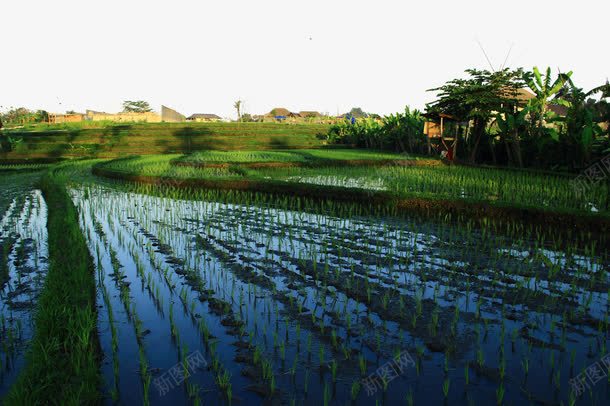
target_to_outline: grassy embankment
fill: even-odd
[[[95,303],[95,285],[93,265],[85,240],[78,223],[78,214],[61,180],[52,175],[46,175],[41,182],[41,188],[48,207],[48,239],[50,260],[48,273],[43,290],[39,299],[35,322],[36,331],[30,345],[26,366],[4,401],[7,405],[72,404],[94,404],[99,402],[100,373],[99,368],[99,346],[96,327],[97,319]]]
[[[201,151],[179,157],[172,161],[173,165],[200,167],[206,168],[225,167],[235,164],[250,168],[314,167],[315,168],[333,166],[350,166],[355,167],[359,166],[410,165],[442,165],[439,160],[426,157],[412,156],[385,152],[348,149],[304,149],[300,150],[256,151],[217,151],[211,150]]]
[[[29,128],[0,131],[0,142],[6,146],[9,135],[13,140],[20,140],[10,152],[0,150],[0,162],[4,160],[13,160],[63,158],[88,157],[114,158],[134,154],[140,155],[153,154],[186,153],[204,149],[231,150],[320,148],[324,146],[324,142],[318,136],[327,132],[329,126],[314,124],[244,123],[140,123],[110,124],[106,123],[102,126],[89,127],[84,125],[40,126]]]

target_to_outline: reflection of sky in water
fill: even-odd
[[[24,364],[27,346],[33,334],[36,301],[43,286],[47,268],[47,258],[48,254],[46,220],[48,211],[40,190],[26,191],[15,189],[10,194],[12,199],[6,210],[0,217],[0,250],[11,245],[7,258],[8,278],[0,293],[0,311],[2,323],[0,338],[0,357],[2,364],[0,375],[0,394],[4,394],[16,379]]]
[[[322,175],[316,176],[307,176],[303,177],[297,176],[293,176],[286,179],[288,181],[313,184],[319,185],[352,188],[357,188],[369,190],[386,190],[387,188],[384,180],[380,178],[379,179],[363,178]]]
[[[452,315],[456,302],[460,309],[460,354],[455,355],[462,364],[453,367],[453,385],[463,385],[463,361],[476,358],[475,328],[487,330],[486,338],[479,343],[489,365],[497,365],[500,331],[499,322],[504,319],[507,342],[511,334],[529,324],[529,336],[557,344],[557,324],[563,315],[529,297],[527,303],[513,302],[511,292],[528,288],[577,312],[588,297],[586,271],[601,272],[600,259],[545,249],[534,251],[530,242],[509,241],[504,238],[424,222],[366,217],[348,218],[234,204],[180,200],[91,188],[86,195],[82,189],[72,190],[93,255],[100,266],[119,334],[120,384],[122,401],[138,402],[140,394],[127,388],[140,380],[131,372],[138,369],[138,348],[133,327],[123,308],[109,255],[114,251],[129,287],[131,304],[148,331],[144,344],[150,366],[164,371],[177,361],[177,349],[169,335],[168,313],[170,301],[184,343],[192,351],[200,349],[209,361],[210,353],[203,348],[195,320],[205,319],[214,335],[219,338],[217,350],[223,364],[232,372],[233,394],[256,401],[244,388],[252,382],[240,374],[243,367],[235,362],[234,340],[204,302],[199,302],[197,293],[183,283],[182,269],[195,272],[214,296],[228,302],[246,324],[246,332],[256,332],[252,339],[273,361],[278,386],[291,393],[303,391],[304,372],[312,367],[299,360],[297,377],[294,381],[281,374],[282,366],[272,334],[278,322],[278,337],[295,336],[295,321],[282,315],[283,304],[270,290],[247,283],[240,272],[244,269],[275,282],[277,294],[294,301],[336,330],[338,336],[347,340],[346,323],[363,328],[346,345],[370,359],[391,357],[395,348],[423,346],[422,339],[375,312],[365,322],[367,305],[347,296],[343,286],[329,288],[328,296],[320,295],[321,287],[309,274],[302,274],[299,264],[309,260],[321,272],[335,273],[347,281],[353,268],[357,275],[368,275],[374,285],[398,290],[404,297],[430,303],[435,299],[440,311]],[[541,357],[546,361],[531,363],[529,391],[541,399],[548,399],[548,379],[536,378],[549,375],[548,352],[535,346],[528,357]],[[429,391],[424,399],[442,400],[439,359],[436,353],[429,353],[426,380],[413,375],[403,378]],[[566,351],[575,350],[576,366],[587,363],[585,337],[596,332],[589,325],[567,331]],[[516,352],[507,354],[507,376],[522,376],[521,359],[528,346],[519,341]],[[606,312],[607,291],[593,293],[587,315],[600,320]],[[106,306],[100,312],[100,331],[105,355],[112,360],[111,337],[107,315],[109,310]],[[359,374],[346,367],[339,370],[347,376],[336,392],[340,399],[349,400],[350,384]],[[570,283],[546,278],[550,265],[580,284],[572,289]],[[482,379],[478,401],[493,400],[495,385]],[[309,382],[311,400],[321,401],[323,385],[316,379]],[[507,400],[520,401],[523,395],[514,383],[507,383]],[[388,399],[404,399],[404,384],[389,387]],[[313,362],[317,363],[317,348],[329,345],[313,331]],[[213,374],[203,370],[193,378],[204,386],[213,382]],[[286,363],[289,367],[297,351],[294,341],[286,342]],[[476,308],[491,322],[486,327],[471,320]],[[103,367],[107,382],[114,382],[111,361]],[[169,395],[173,402],[184,402],[183,394],[176,390]],[[562,364],[561,377],[568,379],[568,365]],[[291,284],[301,276],[304,282],[295,290]],[[206,241],[206,247],[197,246],[198,237]],[[379,353],[374,344],[380,337],[382,343]],[[501,312],[518,315],[506,320]],[[205,400],[214,401],[216,395],[207,394]],[[263,321],[268,327],[265,335],[261,330]],[[179,259],[184,264],[171,264],[173,258]],[[158,245],[167,245],[170,250],[160,250]]]

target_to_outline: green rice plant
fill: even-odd
[[[358,359],[361,376],[365,376],[366,375],[367,365],[366,359],[361,355],[360,354]]]
[[[480,347],[477,351],[477,363],[479,367],[483,367],[484,365],[484,356],[483,352],[481,348]]]
[[[324,406],[328,406],[330,404],[331,398],[331,392],[327,382],[325,382],[323,392],[323,398]]]
[[[231,374],[227,371],[226,370],[221,373],[217,374],[215,380],[218,387],[227,397],[230,401],[232,397],[232,390],[230,381],[231,379]]]
[[[561,370],[559,369],[553,373],[553,383],[556,389],[557,390],[559,391],[561,387]]]
[[[505,393],[504,383],[500,383],[500,385],[496,390],[496,401],[498,406],[502,405]]]
[[[334,382],[336,382],[337,376],[337,371],[338,365],[336,361],[336,360],[332,359],[334,360],[330,363],[331,374],[333,383]]]
[[[444,379],[442,387],[443,393],[445,398],[449,397],[448,396],[450,385],[450,378],[445,378],[445,381]]]
[[[527,358],[523,358],[521,362],[522,369],[526,377],[529,373],[529,359]]]
[[[351,396],[351,400],[354,401],[356,400],[360,392],[361,388],[359,381],[354,381],[351,386],[350,392]]]

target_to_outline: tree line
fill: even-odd
[[[403,112],[377,119],[366,118],[357,120],[349,120],[331,127],[327,137],[329,142],[350,144],[362,147],[393,150],[397,152],[428,153],[432,150],[429,139],[424,133],[425,121],[437,121],[443,116],[443,135],[451,141],[446,144],[444,138],[431,139],[436,151],[450,149],[454,159],[464,162],[527,167],[574,170],[582,168],[610,152],[608,124],[610,120],[610,87],[608,83],[589,90],[584,90],[573,83],[572,72],[552,74],[550,67],[543,73],[537,67],[528,72],[521,68],[495,71],[468,69],[465,78],[453,79],[441,86],[430,90],[437,93],[437,99],[426,106],[425,113],[407,108]]]

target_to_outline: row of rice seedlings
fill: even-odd
[[[203,335],[204,341],[211,357],[211,369],[215,376],[215,381],[218,387],[225,395],[230,402],[232,398],[232,386],[230,380],[230,374],[227,369],[223,367],[216,353],[216,341],[210,342],[209,333],[203,318],[199,318],[198,324],[199,330]],[[185,369],[187,368],[186,357],[187,352],[180,343],[180,336],[179,331],[176,327],[174,321],[173,303],[170,303],[169,317],[170,323],[170,333],[172,338],[180,349],[180,361]],[[190,314],[193,321],[197,320],[194,315],[195,307],[196,303],[195,299],[189,300],[189,290],[184,284],[180,290],[178,296],[183,306],[183,310],[186,314]],[[191,285],[191,289],[196,290],[200,295],[206,285],[196,272],[190,268],[187,262],[183,271],[192,280],[197,279],[198,283]],[[190,397],[197,401],[198,397],[198,392],[194,386],[187,380],[185,384]],[[157,239],[159,245],[164,244],[163,240]],[[167,266],[166,268],[165,275],[169,274]],[[213,289],[207,289],[208,292]]]
[[[94,243],[93,239],[88,240],[90,247],[94,244],[95,248],[95,255],[94,255],[98,278],[98,290],[102,293],[102,297],[108,317],[108,322],[111,332],[111,341],[113,372],[113,383],[110,392],[113,402],[118,402],[120,395],[119,387],[120,373],[119,375],[120,362],[118,350],[119,350],[119,339],[113,309],[108,290],[106,286],[105,273],[104,267],[102,263],[102,252],[100,248],[102,242],[98,240],[98,243]],[[85,224],[81,222],[81,226],[84,230]],[[103,235],[98,235],[101,240]],[[95,218],[91,219],[95,222]]]
[[[20,362],[33,331],[33,312],[46,270],[46,264],[40,263],[41,258],[47,255],[46,243],[47,238],[46,227],[46,205],[39,191],[23,191],[19,197],[14,198],[0,221],[0,312],[2,320],[0,330],[0,354],[4,356],[4,360],[0,359],[0,374],[9,376],[18,373],[13,367]]]
[[[124,276],[121,271],[121,266],[117,259],[117,255],[110,245],[107,236],[102,232],[103,227],[99,224],[94,216],[92,211],[92,223],[100,239],[100,243],[107,248],[114,273],[113,277],[121,294],[120,295],[126,310],[127,317],[133,320],[136,338],[138,345],[140,369],[140,374],[143,387],[143,400],[145,404],[149,404],[149,390],[152,377],[152,373],[149,369],[142,338],[145,333],[142,328],[142,322],[138,317],[135,308],[135,304],[128,306],[129,298],[129,291],[126,283],[123,282]],[[118,347],[118,336],[114,320],[112,307],[105,284],[105,278],[99,250],[99,245],[96,245],[96,253],[98,268],[98,279],[104,301],[107,308],[112,337],[113,364],[114,384],[111,393],[113,400],[117,402],[119,395],[119,370]],[[151,281],[150,274],[145,277],[143,268],[136,254],[130,249],[131,256],[136,264],[136,273],[140,278],[143,284],[146,279],[150,285]],[[151,293],[153,302],[158,305],[159,301],[154,295],[154,291],[150,291]],[[122,241],[122,236],[117,238]]]
[[[231,293],[229,294],[229,298],[234,298],[235,294],[234,296],[235,283],[231,284]],[[277,346],[281,349],[283,344],[285,343],[281,343]],[[225,280],[224,286],[225,285],[226,286],[228,285]],[[217,281],[217,283],[220,283],[220,281]],[[277,321],[277,316],[276,319]],[[226,274],[225,275],[226,277]]]
[[[118,262],[115,251],[109,246],[110,258],[113,265],[114,277],[117,287],[121,293],[120,296],[125,308],[128,317],[134,325],[136,340],[138,344],[140,371],[140,375],[143,387],[143,402],[149,403],[149,391],[152,375],[147,360],[143,343],[143,337],[149,330],[144,331],[142,322],[139,318],[135,309],[135,303],[129,304],[129,287],[127,283],[123,282],[125,276],[121,271],[121,266]],[[149,272],[140,260],[139,255],[136,251],[135,236],[132,235],[133,240],[126,240],[125,234],[122,228],[117,228],[116,223],[109,221],[108,223],[121,247],[127,251],[135,264],[136,277],[139,278],[143,290],[145,282],[147,284],[150,298],[162,315],[162,299],[160,298],[158,285],[155,289],[152,285],[156,283]],[[177,331],[171,322],[172,326],[172,331]],[[179,349],[179,342],[175,345]],[[173,318],[169,320],[173,323]]]
[[[231,398],[231,384],[227,383],[228,371],[219,365],[219,361],[215,354],[215,344],[211,349],[213,369],[216,375],[217,382],[229,399]],[[174,322],[174,316],[173,303],[170,302],[169,316],[170,328],[170,334],[174,343],[179,350],[180,357],[180,361],[184,366],[186,364],[184,347],[181,345],[180,334]],[[184,287],[180,290],[179,297],[183,304],[185,313],[191,312],[191,320],[197,320],[194,316],[194,300],[188,305],[186,288]],[[192,397],[196,403],[200,397],[196,386],[187,381],[185,383],[189,397]],[[148,247],[149,259],[153,268],[160,269],[160,264],[154,260],[155,256],[151,249],[150,244]],[[170,275],[169,268],[165,267],[163,273],[168,287],[173,288],[173,282],[169,279],[168,275]],[[150,280],[150,273],[145,278],[142,271],[138,271],[143,278]],[[208,344],[209,336],[204,334],[206,344]],[[204,323],[202,317],[198,323]],[[160,239],[158,244],[163,244]],[[206,324],[200,324],[201,327]],[[201,329],[205,332],[209,331]]]

